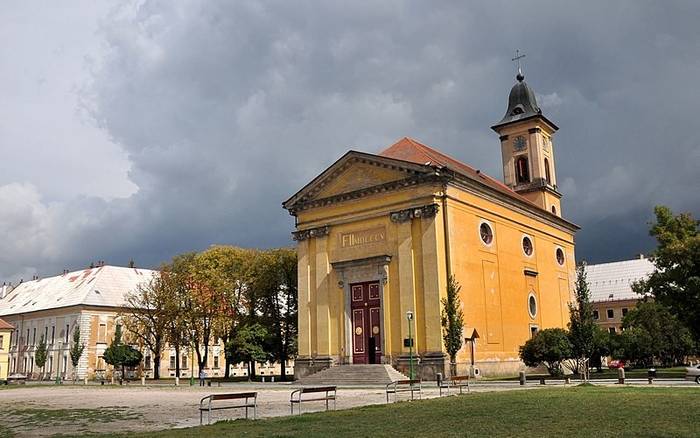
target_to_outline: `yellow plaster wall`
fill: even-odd
[[[408,352],[401,341],[409,335],[405,311],[414,310],[416,329],[415,345],[418,353],[443,352],[440,320],[441,298],[445,296],[447,280],[446,241],[448,246],[452,272],[462,286],[461,296],[465,317],[465,335],[475,328],[481,336],[476,345],[476,361],[518,361],[518,348],[529,338],[531,325],[543,328],[565,326],[568,321],[568,309],[575,264],[573,235],[507,206],[456,187],[449,187],[447,203],[449,238],[445,240],[441,187],[426,185],[298,212],[299,229],[330,225],[329,235],[299,242],[299,358],[330,356],[337,361],[342,355],[345,336],[344,319],[344,292],[337,284],[339,279],[328,265],[332,262],[353,260],[382,255],[391,256],[384,292],[385,353],[395,358]],[[389,212],[433,203],[440,203],[440,210],[435,218],[419,218],[403,223],[394,223],[389,218]],[[386,232],[385,241],[342,249],[341,236],[346,233],[381,228]],[[480,220],[487,220],[493,226],[495,238],[490,248],[482,244],[479,235]],[[530,290],[537,297],[538,309],[536,317],[531,319],[526,308]],[[522,252],[522,236],[529,235],[534,244],[534,254],[529,258]],[[567,258],[563,267],[556,262],[555,251],[558,246],[564,249]],[[465,345],[458,357],[459,362],[469,360],[469,348]],[[524,276],[525,268],[539,273],[536,277]]]
[[[0,342],[0,381],[6,380],[8,375],[9,375],[8,371],[10,367],[10,361],[9,357],[10,343],[12,332],[12,330],[8,329],[0,329],[0,335],[2,339]]]

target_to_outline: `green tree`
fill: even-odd
[[[271,357],[265,350],[264,345],[268,332],[266,328],[256,322],[255,324],[243,326],[238,329],[235,336],[226,343],[226,354],[232,363],[246,362],[248,366],[248,377],[254,376],[253,370],[255,366],[255,362],[262,362],[267,360]]]
[[[527,341],[524,345],[520,347],[520,357],[527,366],[534,367],[544,365],[551,376],[559,376],[563,375],[562,362],[572,357],[572,346],[568,334],[564,329],[558,328],[551,328],[540,331],[532,338]]]
[[[73,331],[73,337],[69,353],[71,361],[73,367],[74,383],[77,378],[77,368],[81,357],[83,353],[85,348],[85,344],[81,342],[81,338],[80,329],[79,325],[76,325]]]
[[[456,376],[456,357],[463,344],[463,333],[464,318],[459,294],[460,294],[461,287],[452,274],[448,280],[446,297],[442,298],[442,302],[441,323],[443,331],[443,341],[448,354],[450,358],[451,374]]]
[[[570,317],[570,321],[568,325],[569,331],[569,337],[572,347],[572,372],[577,373],[587,372],[586,360],[589,360],[593,354],[595,349],[595,335],[596,325],[593,318],[593,311],[590,299],[590,293],[587,281],[585,269],[585,264],[580,264],[577,268],[577,273],[575,291],[575,302],[569,304]]]
[[[670,366],[683,363],[686,356],[692,352],[693,340],[690,331],[664,306],[656,302],[639,302],[635,308],[630,310],[623,320],[623,325],[625,329],[621,335],[621,355],[626,359],[643,366],[647,366],[657,362],[665,366]]]
[[[658,245],[652,256],[652,260],[657,270],[645,280],[641,281],[635,285],[635,290],[642,294],[651,294],[655,301],[665,306],[687,327],[691,330],[696,344],[700,344],[700,236],[698,229],[700,222],[694,219],[690,213],[675,215],[668,207],[658,206],[654,210],[656,218],[650,229],[650,235],[656,238]]]
[[[258,258],[256,273],[253,282],[254,287],[259,290],[260,302],[261,323],[268,329],[268,338],[266,342],[272,359],[280,363],[281,369],[281,379],[286,381],[286,362],[296,354],[298,325],[297,318],[298,314],[297,295],[297,259],[296,250],[289,248],[279,248],[262,252]]]
[[[44,369],[47,359],[48,352],[46,342],[44,335],[41,335],[40,341],[37,347],[35,352],[35,356],[34,360],[36,365],[42,369],[42,374],[44,374]]]
[[[170,318],[175,316],[169,314],[168,302],[172,299],[172,291],[166,279],[156,276],[147,282],[137,286],[136,290],[127,294],[125,298],[126,304],[120,318],[126,330],[134,336],[152,352],[154,358],[153,365],[153,379],[160,379],[160,359]]]
[[[127,367],[132,367],[138,365],[142,359],[142,355],[143,354],[129,345],[122,343],[122,332],[121,325],[117,324],[114,337],[110,345],[105,351],[103,355],[105,362],[111,365],[116,369],[120,368],[120,382],[126,377],[125,369]]]
[[[596,368],[598,372],[602,372],[602,358],[612,355],[613,344],[611,341],[612,334],[596,325],[594,328],[593,341],[594,348],[591,357],[590,366]]]

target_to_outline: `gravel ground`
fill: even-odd
[[[289,400],[290,392],[298,386],[280,383],[255,384],[241,383],[230,383],[219,387],[179,386],[154,385],[143,387],[137,384],[121,386],[42,385],[0,389],[0,399],[4,408],[0,411],[0,436],[6,429],[20,436],[49,436],[55,434],[76,434],[89,432],[140,431],[199,425],[198,403],[201,397],[219,392],[258,391],[258,417],[284,416],[290,414]],[[337,409],[386,403],[384,387],[349,388],[338,388]],[[484,381],[472,385],[472,392],[483,392],[542,388],[540,384],[530,383],[522,387],[516,382],[494,382]],[[214,413],[212,421],[240,418],[244,415],[244,410],[225,410]],[[431,381],[423,385],[423,398],[439,397],[438,390]],[[303,406],[303,412],[321,411],[325,408],[324,402],[311,402]],[[675,385],[694,385],[693,382],[668,382]],[[565,387],[560,383],[548,382],[546,386]],[[409,398],[407,394],[400,394],[400,401]],[[656,381],[654,385],[665,385],[660,381]],[[601,384],[613,384],[613,382],[597,382]],[[633,382],[642,385],[647,381]]]

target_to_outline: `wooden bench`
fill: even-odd
[[[390,383],[386,385],[386,395],[387,403],[389,403],[389,395],[394,393],[395,401],[399,393],[406,392],[410,392],[411,396],[411,400],[414,400],[414,393],[417,392],[420,400],[421,396],[421,380],[413,379],[409,379],[405,380],[398,380]]]
[[[449,394],[449,388],[459,388],[459,393],[462,394],[462,388],[466,387],[468,392],[470,392],[470,383],[469,385],[470,378],[467,374],[463,376],[453,376],[448,380],[441,380],[438,384],[441,397],[442,395],[442,391],[444,387],[448,396]]]
[[[257,392],[244,392],[242,393],[229,393],[213,394],[202,398],[199,405],[200,417],[200,425],[203,425],[203,413],[208,411],[208,424],[211,424],[211,415],[212,411],[217,410],[230,409],[245,408],[246,415],[245,418],[248,419],[248,412],[249,408],[253,408],[253,419],[256,419],[257,397]],[[230,405],[231,404],[221,405],[214,405],[213,403],[217,401],[234,400],[244,400],[246,401],[242,404]],[[252,398],[252,402],[248,401]]]
[[[294,410],[294,404],[299,404],[298,413],[301,414],[301,402],[320,401],[325,401],[327,412],[329,409],[329,401],[333,401],[333,408],[335,411],[336,405],[336,386],[325,386],[323,387],[304,387],[293,391],[290,395],[290,403],[291,413],[293,416]],[[313,398],[303,398],[304,394],[319,394],[324,392],[324,395]]]

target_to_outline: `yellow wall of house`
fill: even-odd
[[[10,363],[9,354],[12,330],[8,329],[0,329],[0,381],[6,380],[9,374]]]
[[[297,212],[299,230],[329,225],[329,235],[298,241],[299,297],[299,359],[329,357],[340,362],[352,354],[344,350],[346,337],[344,289],[339,283],[342,279],[332,267],[332,263],[386,255],[391,257],[384,292],[384,315],[385,354],[395,359],[409,352],[402,344],[408,333],[406,310],[415,312],[415,345],[419,354],[444,352],[440,319],[440,299],[446,295],[448,244],[451,269],[462,287],[461,296],[465,318],[465,336],[475,328],[481,336],[476,345],[476,361],[518,361],[518,349],[530,336],[530,325],[540,328],[563,327],[568,321],[568,309],[575,266],[573,235],[513,207],[457,187],[449,186],[446,199],[449,237],[445,239],[441,185],[420,185],[393,192],[386,192],[359,199]],[[434,217],[415,218],[403,223],[390,221],[390,212],[439,203],[439,213]],[[343,247],[343,235],[379,229],[386,234],[384,240],[348,247]],[[482,244],[479,235],[479,226],[482,220],[488,221],[494,229],[494,242],[488,247]],[[535,318],[531,318],[527,309],[528,294],[532,291],[537,298],[538,309]],[[524,256],[521,237],[525,234],[535,243],[532,257]],[[566,253],[564,266],[557,264],[554,252],[560,246]],[[460,362],[470,359],[470,348],[465,345],[457,358]],[[524,276],[525,269],[537,272],[537,277]]]

